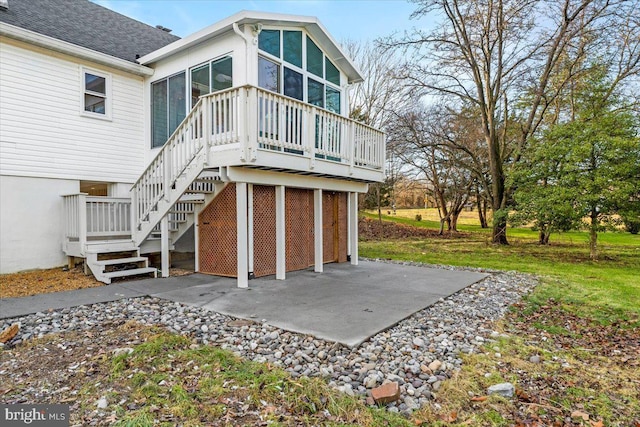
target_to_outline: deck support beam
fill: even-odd
[[[169,277],[169,220],[168,213],[162,217],[161,222],[161,277],[165,278]]]
[[[247,183],[239,182],[235,184],[236,192],[236,204],[237,226],[237,288],[248,288],[248,231],[247,208]]]
[[[314,189],[314,271],[319,273],[323,272],[323,236],[322,199],[323,201],[322,189]]]
[[[276,234],[276,280],[285,280],[286,272],[286,239],[285,232],[286,234],[285,211],[285,185],[275,186]]]
[[[249,277],[253,277],[254,267],[254,245],[253,241],[254,237],[253,206],[253,184],[247,184],[247,204],[248,204],[247,208],[248,228],[247,226],[248,234],[248,271]]]
[[[358,193],[354,192],[349,192],[349,211],[348,215],[349,229],[349,241],[351,264],[354,265],[358,265]]]
[[[194,203],[194,226],[193,224],[194,232],[194,257],[195,255],[194,264],[194,272],[200,272],[199,262],[200,254],[200,249],[199,245],[200,241],[199,216],[201,211],[201,207],[198,203]]]

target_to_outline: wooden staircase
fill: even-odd
[[[149,266],[148,258],[140,256],[140,250],[130,241],[112,242],[88,245],[85,262],[85,274],[92,273],[96,279],[104,283],[110,284],[112,279],[130,276],[153,274],[153,277],[157,277],[157,269]]]

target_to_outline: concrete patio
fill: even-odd
[[[290,331],[313,335],[319,338],[344,344],[351,347],[357,346],[373,335],[394,325],[405,318],[486,277],[486,274],[464,271],[458,271],[366,261],[361,261],[357,267],[347,264],[327,264],[324,273],[316,273],[310,270],[288,273],[286,281],[278,281],[272,276],[251,280],[248,289],[237,289],[235,279],[199,274],[161,279],[152,279],[124,282],[96,288],[0,300],[0,318],[11,318],[42,311],[144,296],[150,296],[199,307],[230,316],[266,323]]]

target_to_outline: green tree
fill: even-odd
[[[592,79],[587,81],[583,89],[574,98],[574,114],[570,121],[551,126],[523,157],[523,162],[514,177],[514,183],[517,187],[515,198],[518,210],[517,218],[522,221],[533,221],[540,231],[540,243],[547,243],[549,232],[574,228],[585,220],[590,233],[590,253],[592,259],[597,259],[597,234],[608,225],[617,225],[621,213],[632,215],[640,210],[637,196],[640,191],[640,139],[638,135],[638,116],[620,106],[624,103],[609,93],[611,85],[603,75],[597,75]]]

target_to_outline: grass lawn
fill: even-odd
[[[458,228],[467,235],[461,238],[410,238],[360,241],[360,256],[368,257],[534,273],[541,277],[541,284],[498,325],[505,333],[505,337],[486,345],[483,354],[465,356],[462,372],[444,384],[436,400],[439,406],[424,408],[413,416],[416,425],[479,425],[486,426],[529,425],[640,426],[640,236],[621,232],[607,232],[599,235],[599,261],[589,260],[588,237],[585,232],[571,232],[551,236],[549,247],[537,245],[537,232],[522,228],[508,229],[509,246],[490,244],[490,230],[480,228],[474,213],[465,213]],[[398,210],[396,215],[384,215],[383,220],[412,226],[438,229],[437,211],[422,210]],[[512,400],[484,396],[489,385],[504,381],[516,383],[518,397]],[[542,362],[533,363],[528,360],[533,355],[541,357]],[[378,218],[374,213],[366,212],[365,217]],[[422,214],[422,221],[414,220],[417,213]]]
[[[551,236],[549,247],[537,245],[537,233],[528,229],[508,229],[509,247],[490,244],[490,230],[480,228],[473,213],[465,212],[464,224],[459,227],[460,231],[469,232],[469,237],[462,239],[415,239],[360,242],[360,255],[364,257],[397,259],[436,264],[476,267],[503,270],[514,270],[546,276],[545,285],[538,290],[537,296],[544,298],[554,297],[571,304],[573,309],[604,321],[617,319],[615,313],[623,317],[640,315],[640,235],[618,232],[601,233],[598,238],[599,243],[600,259],[594,262],[589,259],[588,237],[586,232],[569,232]],[[383,215],[383,220],[392,221],[417,227],[438,228],[438,221],[424,221],[437,215],[433,209],[398,210],[396,215]],[[423,221],[415,221],[415,212],[423,214]],[[375,214],[365,213],[367,217],[378,218]]]

